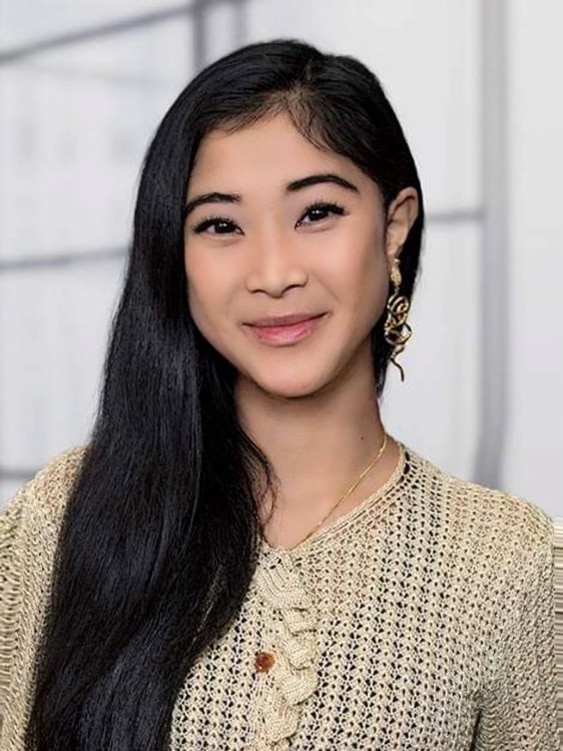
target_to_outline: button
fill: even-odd
[[[275,658],[273,654],[268,652],[263,651],[259,651],[256,655],[255,660],[255,667],[257,672],[267,672],[271,669],[275,662]]]

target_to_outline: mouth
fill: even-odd
[[[275,346],[288,346],[301,341],[309,336],[319,325],[326,313],[316,315],[296,314],[274,318],[265,318],[250,324],[245,324],[244,327],[257,339],[263,343]]]

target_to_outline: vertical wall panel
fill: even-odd
[[[559,94],[563,54],[560,36],[563,20],[563,5],[544,0],[531,4],[522,0],[516,0],[511,4],[510,47],[510,133],[511,177],[509,189],[511,310],[510,423],[504,469],[506,482],[523,494],[538,499],[553,513],[563,517],[563,478],[561,470],[563,459],[563,284],[563,190],[561,184],[563,169],[563,108]]]
[[[184,21],[157,25],[149,30],[142,29],[118,41],[114,38],[91,41],[72,48],[40,55],[29,62],[0,68],[0,152],[3,168],[0,172],[0,194],[2,218],[0,225],[0,259],[26,257],[113,248],[124,245],[129,237],[134,191],[142,159],[150,137],[162,116],[192,72],[187,46],[188,26]]]
[[[38,466],[54,454],[72,445],[83,442],[93,417],[109,321],[115,305],[122,272],[121,263],[111,261],[92,265],[72,265],[66,268],[41,269],[0,275],[0,344],[2,351],[0,362],[0,415],[0,454],[4,467],[21,468]]]

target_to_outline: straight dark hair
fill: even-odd
[[[399,123],[376,77],[353,57],[324,54],[308,43],[282,39],[245,46],[206,67],[178,96],[158,128],[144,160],[134,218],[134,229],[122,294],[114,319],[104,369],[104,382],[96,420],[65,510],[56,554],[52,590],[36,664],[36,682],[25,747],[42,751],[161,751],[168,748],[173,707],[182,684],[198,656],[225,633],[239,611],[255,570],[260,540],[258,501],[275,480],[270,463],[238,423],[234,400],[235,369],[200,335],[189,313],[184,263],[183,214],[188,182],[199,142],[217,126],[238,130],[265,116],[285,112],[309,142],[348,157],[379,185],[385,209],[404,186],[418,189],[420,212],[401,253],[402,294],[411,297],[418,268],[424,217],[422,195],[415,164]],[[391,349],[383,337],[383,315],[371,334],[376,392],[381,396]]]

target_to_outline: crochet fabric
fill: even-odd
[[[453,477],[399,442],[400,458],[389,480],[359,505],[294,549],[273,548],[264,542],[256,574],[239,615],[225,636],[198,659],[178,696],[173,713],[170,741],[172,751],[215,749],[222,751],[368,751],[557,751],[562,724],[561,629],[563,531],[550,516],[529,501]],[[84,448],[76,447],[54,459],[12,499],[0,517],[0,709],[4,717],[0,738],[0,751],[24,751],[23,736],[30,705],[33,663],[49,593],[53,557],[65,503]]]

